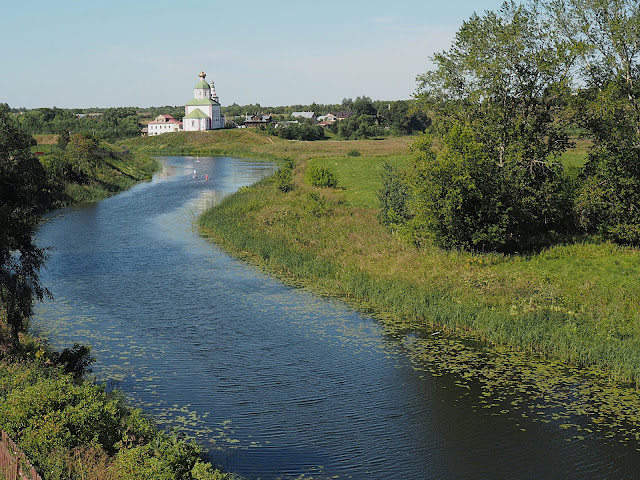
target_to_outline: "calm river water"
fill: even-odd
[[[639,478],[640,452],[627,444],[619,445],[594,435],[577,440],[555,423],[535,422],[526,418],[517,422],[507,416],[476,408],[478,392],[462,392],[453,375],[425,376],[410,358],[403,341],[385,335],[375,320],[355,312],[343,304],[286,286],[255,268],[234,259],[198,235],[195,225],[198,214],[227,194],[256,181],[274,170],[269,164],[228,158],[171,157],[162,159],[163,169],[153,180],[102,202],[56,211],[38,233],[38,244],[52,246],[51,259],[42,277],[56,299],[39,305],[32,325],[56,347],[72,346],[75,341],[92,345],[97,379],[119,387],[162,425],[185,431],[211,450],[214,461],[227,469],[255,479],[293,478],[303,474],[319,478],[362,479],[434,479],[519,478],[534,479]]]

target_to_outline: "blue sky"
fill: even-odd
[[[4,2],[0,9],[0,39],[3,49],[0,59],[0,102],[15,108],[57,107],[68,108],[181,105],[189,101],[201,66],[213,82],[223,105],[257,103],[267,106],[320,103],[339,103],[344,97],[370,96],[373,100],[409,99],[415,90],[415,76],[430,69],[429,56],[448,47],[461,23],[474,13],[498,9],[503,0],[335,0],[235,1],[165,0],[57,1],[32,0]]]

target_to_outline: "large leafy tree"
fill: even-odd
[[[11,339],[15,341],[19,333],[26,328],[28,320],[31,315],[34,297],[41,300],[48,292],[40,283],[38,274],[46,259],[46,252],[34,243],[33,236],[42,214],[46,191],[46,178],[44,170],[38,160],[30,151],[30,147],[34,142],[33,138],[19,129],[10,114],[7,105],[1,104],[0,109],[0,317],[8,326]]]
[[[547,5],[554,21],[554,28],[571,46],[580,63],[579,73],[584,86],[577,98],[576,120],[591,132],[595,145],[585,169],[585,181],[577,196],[577,211],[581,225],[589,231],[599,232],[617,241],[640,244],[640,3],[636,0],[549,0]]]
[[[570,49],[549,32],[536,5],[518,5],[506,1],[498,12],[488,11],[481,17],[475,14],[461,26],[451,48],[434,56],[435,69],[418,77],[418,97],[425,106],[436,115],[437,125],[446,131],[455,122],[470,126],[478,139],[501,167],[508,161],[520,161],[529,168],[538,165],[550,165],[550,157],[565,150],[569,144],[563,122],[558,121],[562,113],[563,102],[570,86],[570,69],[573,59]]]
[[[569,49],[549,33],[535,4],[527,6],[506,2],[498,12],[486,12],[483,17],[475,14],[461,26],[451,48],[434,56],[435,69],[419,77],[417,98],[434,119],[434,127],[447,144],[442,160],[416,152],[412,183],[415,191],[413,222],[443,245],[509,251],[527,249],[546,243],[566,226],[567,201],[560,164],[553,159],[568,147],[569,142],[563,118],[563,105],[570,86],[569,74],[572,60]],[[418,150],[431,147],[428,141],[414,146]]]

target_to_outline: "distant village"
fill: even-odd
[[[209,83],[205,80],[206,74],[202,70],[199,74],[200,79],[194,88],[194,98],[185,105],[185,115],[181,121],[168,114],[161,114],[142,128],[142,136],[154,136],[166,133],[181,131],[202,131],[226,128],[258,128],[272,125],[276,128],[304,122],[326,128],[336,122],[351,117],[353,113],[344,111],[332,112],[319,116],[313,111],[306,111],[292,112],[289,118],[283,120],[281,114],[278,121],[274,121],[275,115],[258,113],[245,114],[244,118],[227,120],[226,115],[221,115],[221,106],[213,82]]]

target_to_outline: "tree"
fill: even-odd
[[[377,111],[373,104],[372,100],[369,97],[363,96],[361,97],[357,97],[353,103],[352,108],[354,115],[365,115],[376,116]]]
[[[38,274],[46,259],[46,252],[34,243],[33,236],[43,213],[44,197],[46,193],[46,177],[43,167],[30,151],[30,146],[35,143],[34,139],[19,129],[11,117],[7,105],[3,104],[0,107],[0,317],[4,317],[12,340],[16,341],[20,332],[26,329],[32,310],[34,297],[41,300],[50,293],[40,283]]]
[[[352,140],[357,139],[362,139],[378,137],[383,135],[382,129],[376,125],[374,117],[367,115],[354,115],[349,118],[338,122],[337,133],[340,138]]]
[[[577,211],[580,224],[586,231],[600,233],[616,241],[627,243],[640,244],[640,162],[640,41],[640,4],[635,0],[550,0],[546,5],[552,17],[555,29],[571,46],[574,53],[580,60],[579,70],[584,86],[577,97],[576,108],[576,122],[590,131],[596,147],[590,154],[585,171],[585,180],[578,193]]]
[[[89,177],[97,166],[100,160],[96,152],[98,143],[95,139],[82,134],[75,134],[70,137],[64,156],[68,164],[71,165],[79,180]]]
[[[426,109],[434,112],[441,133],[447,132],[452,123],[457,122],[468,125],[473,129],[478,140],[485,145],[493,158],[502,166],[507,161],[519,159],[526,167],[549,164],[549,156],[559,154],[569,146],[565,123],[561,121],[564,100],[568,94],[571,79],[569,73],[573,58],[567,46],[552,36],[542,23],[541,15],[534,6],[529,9],[512,1],[504,3],[499,12],[487,12],[483,18],[475,14],[458,30],[453,46],[449,51],[436,54],[433,59],[437,69],[420,76],[417,97]]]
[[[509,240],[509,233],[513,231],[513,209],[508,206],[510,202],[508,188],[503,176],[505,169],[489,158],[482,145],[474,140],[472,129],[455,124],[446,136],[441,152],[437,155],[433,150],[431,136],[424,134],[414,143],[409,178],[412,193],[408,202],[411,217],[404,230],[413,243],[420,244],[427,239],[442,247],[482,250],[504,250]]]
[[[426,113],[415,107],[415,102],[404,100],[401,100],[388,103],[386,109],[382,109],[379,113],[383,123],[395,133],[406,135],[415,132],[424,132],[427,127],[431,124],[431,120]]]
[[[382,186],[380,190],[377,194],[380,206],[380,211],[378,215],[379,222],[393,232],[396,232],[412,218],[409,208],[409,203],[411,196],[411,191],[404,177],[404,173],[398,169],[385,162],[383,165],[383,170],[381,174]]]
[[[418,99],[424,109],[434,115],[436,130],[444,140],[445,148],[439,157],[430,154],[431,144],[421,139],[414,146],[415,163],[409,177],[413,190],[413,221],[417,237],[433,237],[439,245],[450,247],[512,251],[534,248],[546,244],[568,226],[566,203],[568,199],[560,164],[554,160],[569,144],[563,112],[570,85],[569,72],[572,60],[569,49],[549,33],[535,4],[529,7],[506,2],[498,12],[488,12],[482,17],[475,14],[460,27],[451,49],[433,56],[436,69],[419,77]]]

